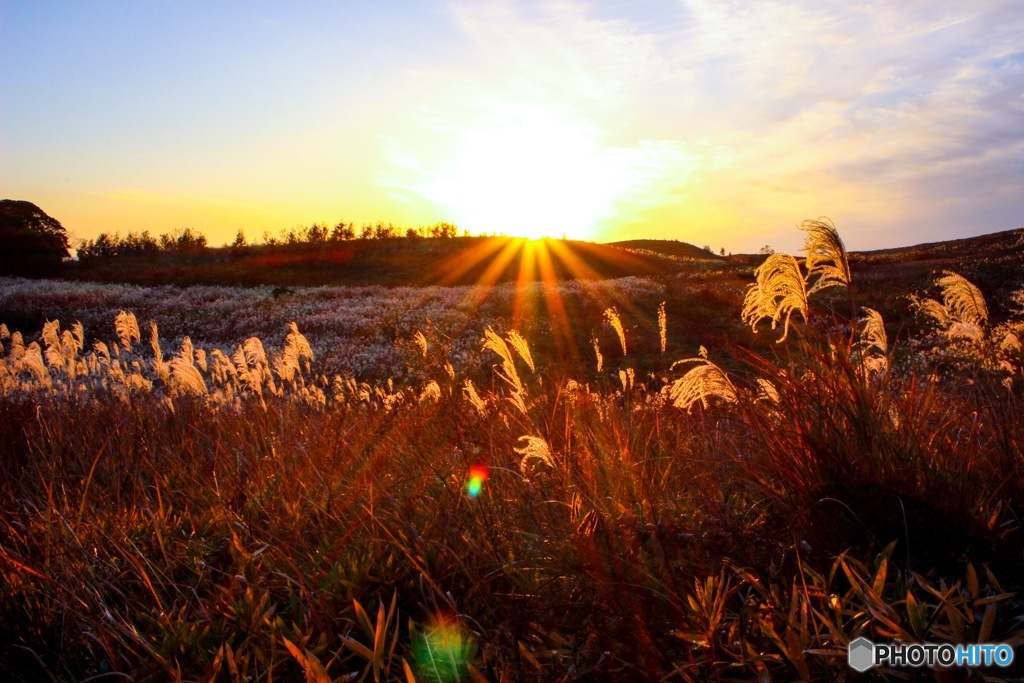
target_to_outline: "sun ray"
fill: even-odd
[[[533,292],[530,284],[535,280],[536,268],[536,254],[540,240],[524,240],[519,255],[519,266],[516,278],[516,287],[513,302],[513,327],[520,328],[525,315],[530,311],[532,302]]]
[[[537,270],[542,284],[542,289],[548,320],[550,325],[555,352],[560,356],[568,355],[571,362],[575,364],[579,358],[578,350],[574,340],[573,330],[566,311],[565,304],[558,287],[558,279],[553,266],[549,246],[556,242],[552,240],[543,240],[536,249]]]

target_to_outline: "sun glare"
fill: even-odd
[[[516,108],[465,128],[457,137],[449,162],[440,169],[439,177],[426,183],[420,188],[423,195],[448,210],[459,225],[476,232],[497,232],[530,238],[551,237],[592,238],[601,222],[615,215],[615,200],[627,191],[631,183],[629,167],[617,163],[615,150],[600,145],[600,130],[590,123],[531,108]]]

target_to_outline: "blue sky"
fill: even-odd
[[[665,237],[742,251],[797,245],[801,219],[830,215],[852,248],[895,246],[1024,226],[1024,15],[1019,2],[708,2],[521,2],[496,0],[380,3],[16,2],[0,3],[0,195],[34,201],[81,238],[106,230],[201,228],[218,241],[324,220],[387,221],[410,225],[449,219],[474,230],[593,238]]]

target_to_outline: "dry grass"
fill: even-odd
[[[611,377],[574,377],[538,356],[521,333],[488,328],[481,345],[494,367],[476,382],[454,372],[439,343],[413,339],[420,377],[406,384],[318,376],[308,341],[292,326],[279,350],[253,337],[234,348],[201,354],[189,340],[166,362],[155,329],[147,350],[125,317],[114,341],[87,346],[80,329],[49,324],[37,342],[0,328],[4,349],[0,364],[0,672],[10,677],[77,680],[105,674],[142,680],[669,680],[832,679],[846,675],[845,646],[856,636],[942,642],[1005,641],[1020,645],[1022,450],[1020,351],[989,344],[937,367],[911,343],[890,341],[880,312],[865,310],[857,336],[809,325],[768,359],[748,352],[719,366],[702,351],[675,380],[626,367]],[[789,325],[791,312],[808,318],[807,282],[794,258],[782,289],[758,278],[756,314]],[[663,313],[648,343],[665,349]],[[941,304],[966,322],[967,314],[952,301]]]

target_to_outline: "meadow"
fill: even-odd
[[[1019,286],[993,300],[960,273],[936,272],[928,289],[903,292],[898,329],[859,286],[840,238],[829,222],[809,221],[803,257],[774,253],[758,266],[748,287],[736,286],[734,273],[458,287],[189,288],[0,279],[0,571],[0,672],[28,680],[395,680],[418,681],[831,679],[849,677],[845,647],[853,639],[1024,644],[1022,503],[1024,289]],[[875,670],[866,676],[911,676],[912,670]],[[1020,676],[1020,663],[1012,671],[985,670],[988,677]],[[932,671],[937,679],[958,680],[966,672]]]

